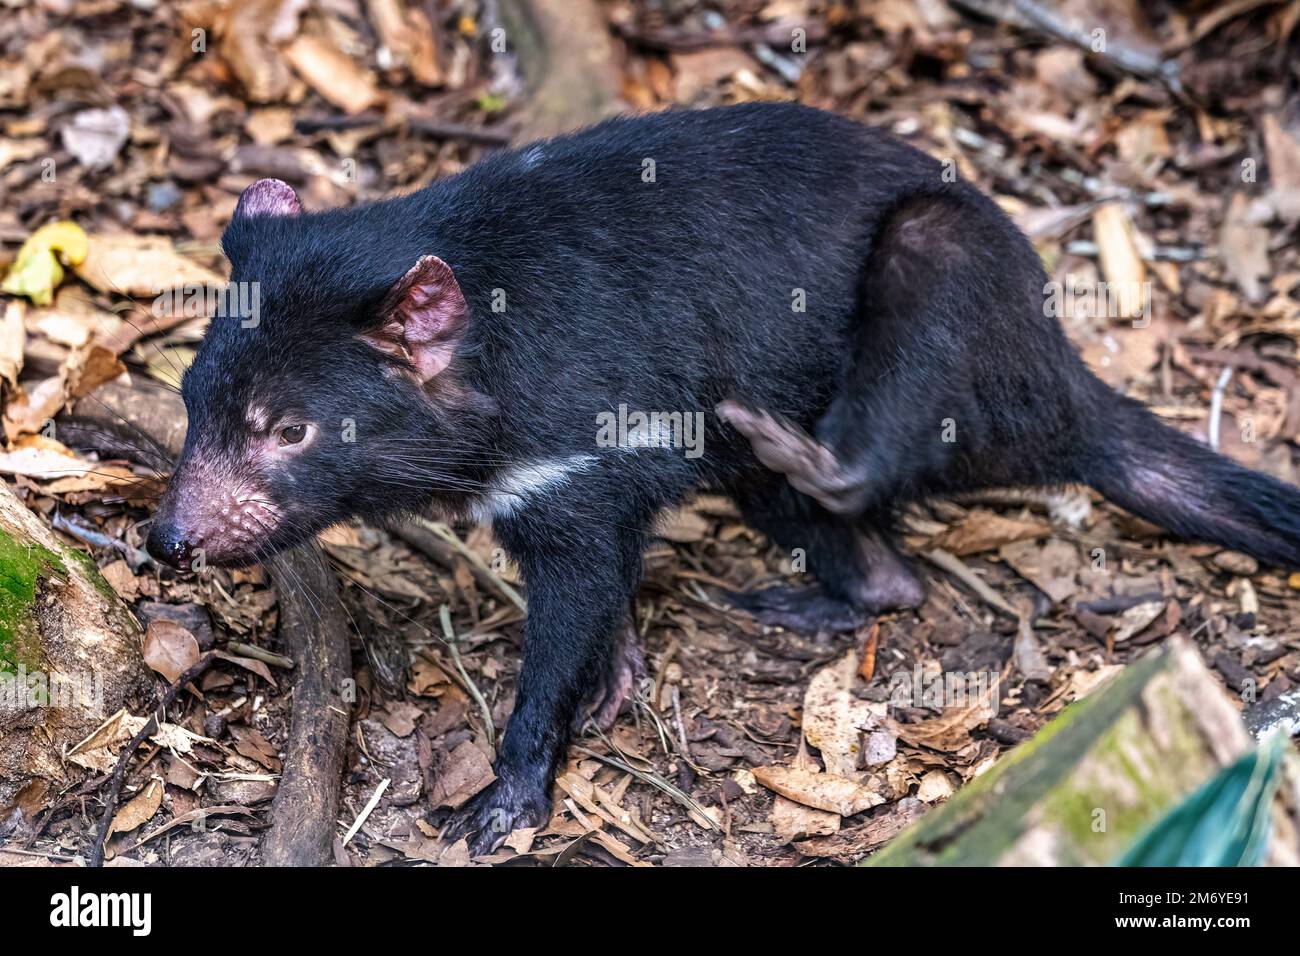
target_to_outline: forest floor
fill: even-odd
[[[1215,547],[1176,541],[1080,488],[1051,493],[1010,491],[910,509],[905,540],[927,584],[922,608],[884,616],[857,634],[799,634],[765,628],[720,600],[718,587],[753,588],[791,577],[790,560],[741,523],[729,502],[707,494],[662,521],[662,540],[648,552],[638,611],[651,679],[608,735],[589,734],[572,749],[549,827],[514,839],[489,862],[511,864],[798,865],[861,860],[1127,662],[1174,634],[1188,635],[1243,708],[1300,684],[1300,577]],[[604,2],[627,104],[636,110],[792,98],[883,126],[956,167],[995,196],[1035,242],[1054,280],[1081,293],[1063,318],[1072,340],[1105,381],[1238,460],[1294,484],[1299,415],[1300,257],[1300,58],[1296,54],[1300,2],[1178,4],[1071,0],[1062,8],[1109,39],[1102,54],[968,10],[1006,11],[1011,4],[889,0],[639,4]],[[128,457],[110,462],[41,434],[42,424],[105,381],[127,374],[172,383],[202,335],[204,319],[180,316],[138,329],[129,320],[159,274],[222,275],[218,238],[241,189],[260,175],[293,181],[313,210],[421,187],[513,139],[526,96],[490,48],[490,25],[480,3],[123,2],[119,0],[40,0],[7,9],[0,55],[0,268],[42,224],[69,219],[110,247],[126,235],[163,237],[131,252],[111,286],[70,274],[48,306],[9,296],[0,304],[24,331],[12,353],[0,470],[30,508],[87,548],[142,622],[178,618],[204,648],[231,638],[275,652],[279,592],[263,570],[176,576],[137,559],[149,506],[104,465],[149,475]],[[341,865],[468,864],[466,848],[437,842],[439,820],[489,781],[487,720],[469,689],[481,691],[497,733],[507,723],[520,656],[521,612],[459,563],[436,564],[382,529],[348,525],[321,536],[351,616],[357,685],[334,854]],[[246,656],[213,666],[168,716],[197,737],[188,753],[148,744],[132,764],[109,857],[118,865],[254,865],[287,734],[291,675]],[[67,785],[34,787],[0,817],[0,863],[65,862],[87,854],[108,775],[71,769]],[[1099,281],[1149,294],[1126,318],[1087,300]],[[55,453],[94,467],[75,483],[41,477]],[[493,565],[491,530],[459,527],[467,548]],[[1132,69],[1142,55],[1176,65],[1177,83]],[[463,676],[445,645],[438,609],[450,607]],[[168,825],[220,806],[203,827]],[[789,50],[794,29],[805,30],[806,52]]]

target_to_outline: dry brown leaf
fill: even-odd
[[[375,85],[370,74],[326,39],[304,33],[283,49],[284,56],[297,73],[325,99],[350,115],[362,112],[383,102],[383,95]]]
[[[1028,541],[1006,545],[999,549],[999,557],[1023,577],[1044,593],[1055,603],[1061,603],[1073,595],[1077,588],[1077,575],[1080,568],[1080,561],[1077,547],[1072,543],[1053,537],[1041,545]]]
[[[123,601],[134,602],[140,595],[139,583],[126,561],[120,559],[106,564],[99,572]]]
[[[47,152],[48,148],[46,141],[38,137],[26,139],[16,139],[0,138],[0,172],[15,162],[23,162],[41,155]]]
[[[864,643],[857,670],[858,676],[865,682],[870,682],[875,672],[879,639],[880,624],[878,620],[872,622]]]
[[[0,451],[0,473],[25,476],[45,480],[68,476],[82,477],[97,467],[91,462],[81,458],[56,440],[33,434],[25,434],[15,440],[11,449],[7,451]]]
[[[956,789],[948,775],[943,770],[935,769],[927,772],[921,779],[916,795],[923,803],[935,803],[946,799],[954,793]]]
[[[458,808],[496,779],[486,755],[471,741],[464,741],[450,753],[430,792],[430,805],[435,808],[445,806]]]
[[[156,296],[164,291],[183,287],[224,286],[225,281],[220,275],[179,254],[167,237],[158,236],[120,234],[103,234],[90,236],[88,256],[75,270],[80,277],[98,291],[133,296]]]
[[[279,686],[267,665],[262,661],[257,659],[234,654],[220,650],[212,652],[215,657],[236,665],[257,675],[267,682],[273,688]]]
[[[538,827],[528,827],[512,831],[505,841],[504,845],[520,855],[524,855],[530,852]]]
[[[1095,202],[1069,206],[1020,208],[1007,210],[1020,228],[1032,240],[1057,239],[1084,222],[1088,221],[1096,207]]]
[[[1144,630],[1160,617],[1167,603],[1161,599],[1138,604],[1125,610],[1119,617],[1114,630],[1113,639],[1116,644],[1122,643],[1132,638]]]
[[[851,651],[816,673],[809,682],[804,698],[802,723],[804,735],[810,745],[817,748],[828,773],[847,776],[858,770],[861,760],[861,745],[864,733],[874,729],[886,715],[887,707],[884,703],[874,703],[854,696],[851,689],[858,683],[856,653]]]
[[[970,743],[970,732],[983,724],[996,715],[998,702],[994,697],[998,692],[999,682],[991,682],[986,699],[964,706],[948,707],[940,716],[915,723],[898,725],[898,738],[908,744],[950,753],[961,749]]]
[[[652,843],[654,838],[634,821],[629,813],[616,805],[611,809],[610,801],[599,802],[599,788],[590,781],[574,773],[563,773],[557,779],[556,784],[579,805],[593,822],[599,819],[619,829],[640,844]]]
[[[421,696],[436,696],[440,689],[452,684],[451,679],[443,668],[424,657],[420,657],[413,662],[410,669],[410,678],[407,686],[408,692]]]
[[[1166,110],[1151,110],[1143,113],[1122,127],[1116,135],[1116,145],[1120,156],[1139,176],[1146,172],[1154,160],[1167,158],[1171,152],[1166,126],[1171,114]]]
[[[809,807],[845,816],[850,816],[886,802],[879,794],[849,779],[836,774],[811,772],[800,768],[773,767],[753,767],[753,775],[760,784],[788,799]]]
[[[233,0],[217,27],[219,37],[216,52],[243,87],[251,101],[263,103],[281,100],[287,95],[292,77],[272,42],[271,34],[286,7],[292,14],[304,4],[300,2],[285,3],[281,0]]]
[[[1290,224],[1300,222],[1300,141],[1285,130],[1274,114],[1266,114],[1263,119],[1263,132],[1269,169],[1270,199],[1277,217]]]
[[[254,110],[246,119],[244,127],[250,138],[259,145],[268,146],[275,145],[291,138],[294,131],[294,123],[292,109],[278,107]]]
[[[83,348],[93,340],[110,347],[127,333],[134,335],[128,324],[116,315],[99,309],[86,299],[84,291],[66,285],[58,289],[52,307],[30,311],[28,319],[29,330],[37,332],[54,343],[72,348]],[[131,320],[136,326],[148,321],[146,316]],[[113,348],[114,354],[120,354],[122,348]]]
[[[417,722],[424,713],[423,709],[405,701],[392,701],[387,704],[385,710],[378,715],[382,724],[397,737],[405,738],[414,732]]]
[[[1044,522],[1032,519],[1008,518],[984,509],[973,509],[959,524],[940,534],[931,543],[931,547],[937,547],[959,556],[966,556],[992,550],[1011,543],[1047,536],[1051,531],[1050,526]]]
[[[231,725],[230,730],[235,740],[235,748],[238,753],[273,772],[278,772],[282,769],[277,750],[261,733],[254,728],[240,725]]]
[[[417,4],[408,4],[401,0],[367,0],[366,6],[369,17],[382,43],[378,56],[382,65],[386,59],[392,60],[392,65],[409,68],[412,77],[422,86],[441,86],[445,78],[438,57],[438,52],[432,28],[425,11]]]
[[[663,512],[655,523],[655,534],[666,540],[677,543],[695,543],[705,540],[711,529],[711,522],[690,507],[686,506]]]
[[[89,735],[73,747],[67,755],[69,761],[82,767],[102,773],[110,773],[116,764],[120,747],[134,736],[146,722],[145,718],[136,717],[123,708],[107,718]]]
[[[702,93],[715,87],[724,80],[739,72],[746,71],[759,75],[763,72],[762,68],[753,58],[737,47],[723,45],[695,51],[675,53],[670,57],[675,83],[675,96],[680,103],[689,103]]]
[[[69,391],[71,399],[85,396],[104,383],[117,378],[126,372],[126,367],[111,349],[95,342],[82,349],[74,350],[69,367]]]
[[[779,794],[775,796],[768,818],[776,835],[784,839],[832,834],[840,830],[841,818],[839,814],[809,807]],[[801,736],[798,749],[792,762],[792,768],[820,774],[821,768],[808,752],[806,743]],[[751,771],[745,770],[743,779],[750,785],[748,790],[742,782],[742,788],[751,793],[758,782]]]
[[[11,442],[21,435],[43,431],[63,407],[67,399],[67,376],[66,368],[58,375],[44,379],[28,387],[5,409],[4,420],[5,437]]]
[[[146,664],[170,683],[175,682],[186,670],[197,662],[200,656],[200,650],[197,641],[191,632],[178,623],[163,619],[156,619],[149,623],[144,640],[143,655]]]
[[[804,856],[844,858],[849,859],[856,858],[889,842],[907,826],[921,817],[926,808],[922,802],[914,798],[907,798],[897,802],[886,810],[874,815],[860,826],[829,836],[806,840],[793,844]]]
[[[165,787],[160,777],[152,777],[140,792],[116,812],[111,821],[107,835],[111,837],[114,833],[127,833],[137,828],[150,820],[160,808]]]
[[[1219,255],[1228,273],[1251,302],[1260,302],[1264,294],[1264,282],[1271,273],[1268,249],[1268,232],[1252,215],[1251,204],[1245,193],[1238,192],[1233,196],[1223,222],[1219,240]]]
[[[50,495],[64,495],[81,492],[102,492],[106,495],[120,495],[134,501],[146,501],[157,498],[161,493],[165,484],[159,479],[140,479],[129,469],[123,466],[94,463],[88,463],[89,470],[82,474],[58,478],[43,485],[44,490]]]

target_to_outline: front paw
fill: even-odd
[[[531,784],[499,778],[452,814],[444,825],[440,835],[443,842],[452,843],[463,837],[467,838],[471,858],[488,855],[499,848],[513,831],[531,827],[540,827],[547,823],[551,814],[550,786]]]

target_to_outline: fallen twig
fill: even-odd
[[[932,549],[922,553],[923,557],[940,568],[956,577],[989,605],[1013,618],[1021,616],[987,584],[957,557],[941,549]]]
[[[342,846],[346,846],[359,830],[378,804],[383,794],[391,782],[391,778],[384,778],[347,831],[341,841]]]
[[[475,577],[512,603],[521,611],[526,612],[526,603],[523,597],[494,571],[453,532],[446,525],[418,516],[415,521],[419,528],[427,531],[452,548],[468,562]],[[394,531],[411,545],[446,565],[445,553],[429,546],[428,538],[408,534],[410,529],[399,527]]]
[[[467,690],[474,699],[482,714],[485,733],[489,745],[495,752],[495,732],[490,707],[475,683],[471,679],[463,665],[458,648],[458,640],[451,622],[449,605],[443,603],[439,610],[440,620],[446,641],[455,666]]]
[[[109,782],[108,790],[104,798],[105,804],[88,860],[88,866],[94,868],[103,867],[105,846],[110,825],[125,778],[130,759],[145,739],[157,732],[159,724],[157,714],[166,710],[185,686],[205,671],[216,658],[212,653],[202,657],[165,690],[146,722],[128,743],[119,757]]]
[[[954,4],[999,22],[1022,27],[1027,26],[1072,44],[1126,72],[1142,77],[1163,80],[1171,90],[1181,91],[1177,63],[1118,42],[1113,38],[1108,38],[1100,51],[1094,44],[1092,33],[1065,19],[1058,11],[1049,8],[1036,0],[953,0]]]
[[[686,808],[694,821],[708,829],[719,830],[717,824],[708,816],[705,808],[683,791],[669,782],[659,774],[643,771],[620,759],[575,744],[573,749],[630,774],[648,784],[663,792]]]
[[[810,45],[824,43],[828,35],[826,25],[818,20],[804,23],[779,22],[758,27],[739,28],[727,27],[710,31],[686,30],[665,28],[641,30],[634,26],[615,22],[612,27],[626,42],[647,49],[662,52],[691,52],[718,47],[731,47],[757,44],[788,49],[791,45],[796,27],[804,29],[804,40]]]
[[[231,641],[225,645],[226,649],[232,653],[262,661],[269,665],[284,669],[293,669],[295,665],[291,658],[281,655],[247,643]]]
[[[368,111],[354,115],[335,115],[303,117],[294,121],[295,132],[309,135],[317,132],[347,130],[369,127],[399,127],[404,126],[438,139],[462,141],[491,148],[499,148],[508,144],[511,139],[510,134],[506,132],[416,116],[392,119],[376,111]]]
[[[1217,451],[1220,443],[1220,428],[1222,412],[1222,405],[1225,391],[1233,375],[1233,366],[1225,366],[1221,371],[1212,392],[1208,426],[1208,443],[1210,448]]]

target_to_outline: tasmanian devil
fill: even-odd
[[[1033,248],[993,202],[916,149],[841,117],[792,105],[751,105],[610,120],[586,131],[495,155],[410,196],[309,214],[286,183],[262,179],[246,189],[222,241],[235,282],[257,290],[258,314],[216,317],[182,384],[191,427],[148,539],[150,553],[175,565],[252,563],[353,515],[374,520],[433,507],[489,521],[526,581],[528,610],[514,711],[494,768],[498,779],[452,819],[444,835],[468,835],[475,853],[494,849],[512,829],[544,822],[556,765],[586,714],[611,719],[640,666],[631,616],[645,540],[657,512],[705,485],[732,494],[749,521],[784,549],[802,548],[819,587],[769,588],[735,600],[763,620],[799,628],[847,628],[885,607],[916,604],[920,582],[890,543],[890,511],[907,501],[994,486],[1088,483],[1114,502],[1181,535],[1216,542],[1282,565],[1300,566],[1300,491],[1222,458],[1107,388],[1086,370],[1045,305],[1045,276]],[[691,448],[679,440],[693,421],[703,426]]]

